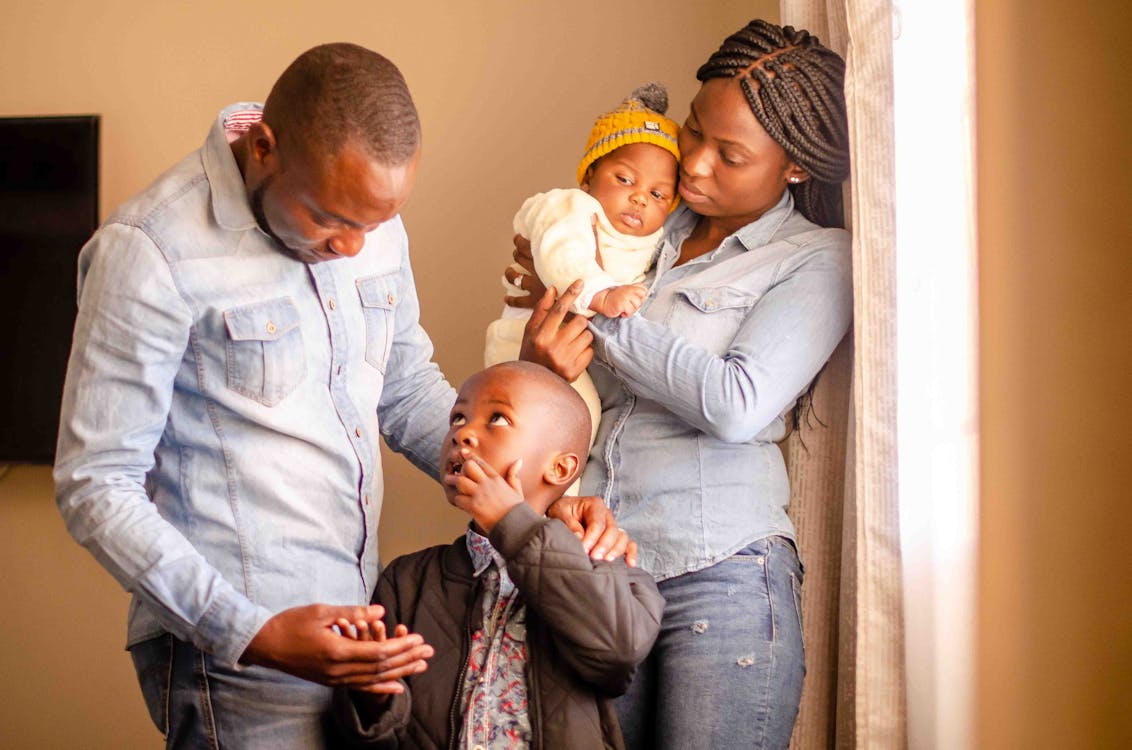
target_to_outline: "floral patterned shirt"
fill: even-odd
[[[468,528],[466,540],[475,575],[484,585],[483,610],[483,626],[473,633],[461,693],[464,720],[458,746],[466,750],[511,750],[530,747],[531,738],[526,671],[526,612],[518,591],[508,575],[505,562],[487,538]]]

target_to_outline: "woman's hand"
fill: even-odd
[[[627,565],[636,568],[638,547],[623,529],[619,529],[613,514],[599,496],[562,496],[547,509],[547,516],[561,520],[582,542],[584,548],[591,558],[612,561],[624,555]]]
[[[588,322],[585,317],[570,314],[571,306],[583,289],[582,280],[575,280],[567,290],[557,297],[553,286],[542,295],[525,327],[519,359],[542,365],[555,372],[570,382],[576,380],[589,364],[593,357],[592,343],[593,337],[587,326]]]
[[[515,307],[530,309],[534,307],[536,303],[546,292],[546,288],[536,274],[531,245],[528,239],[517,233],[513,238],[514,249],[513,253],[514,263],[505,268],[504,275],[508,282],[526,291],[528,295],[518,296],[505,296],[505,304]]]

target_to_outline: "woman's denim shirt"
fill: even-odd
[[[787,515],[789,483],[779,445],[786,432],[785,416],[820,370],[847,331],[851,318],[850,236],[845,230],[818,228],[796,211],[788,190],[775,208],[729,237],[715,250],[675,268],[679,251],[699,217],[685,206],[669,217],[649,295],[637,315],[626,319],[593,318],[596,360],[589,370],[602,397],[602,421],[583,479],[583,493],[602,495],[640,548],[640,565],[660,580],[711,566],[760,538],[777,534],[793,539],[793,526]]]
[[[418,323],[419,309],[402,222],[397,217],[368,234],[361,254],[309,266],[286,256],[257,226],[224,128],[229,116],[257,108],[245,103],[222,111],[203,146],[118,210],[83,248],[79,263],[79,307],[64,395],[55,473],[57,500],[69,531],[132,593],[128,645],[167,631],[233,664],[272,613],[307,603],[367,604],[379,571],[376,530],[382,502],[381,437],[434,475],[454,393],[431,360],[432,344]]]

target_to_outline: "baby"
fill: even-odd
[[[653,82],[637,89],[616,109],[597,118],[576,174],[581,189],[556,189],[527,198],[513,220],[515,232],[529,238],[537,274],[545,285],[563,291],[578,278],[585,283],[572,311],[582,315],[630,316],[640,307],[648,290],[640,283],[654,261],[664,221],[676,204],[678,123],[664,116],[668,103],[665,88]],[[518,359],[524,328],[532,310],[506,306],[500,319],[489,325],[485,350],[485,365]],[[590,411],[593,436],[600,416],[600,402],[590,378],[584,373],[574,384]],[[506,283],[509,295],[522,296],[525,292]]]
[[[436,648],[430,665],[380,693],[339,689],[334,696],[339,727],[354,743],[377,747],[546,747],[560,750],[623,746],[611,698],[625,691],[637,664],[647,655],[657,635],[664,603],[650,575],[617,561],[590,560],[580,541],[562,522],[545,518],[545,512],[580,472],[585,461],[589,426],[585,406],[564,380],[543,367],[525,362],[506,362],[474,375],[463,384],[450,416],[450,429],[441,448],[440,465],[449,502],[471,515],[470,529],[455,542],[398,557],[383,572],[373,599],[385,608],[384,621],[338,622],[340,632],[355,639],[385,641],[387,631],[403,641],[411,630]]]

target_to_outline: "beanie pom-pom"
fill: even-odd
[[[668,97],[666,88],[661,84],[657,82],[650,82],[639,87],[632,92],[629,99],[638,101],[647,108],[662,115],[667,113],[668,105]]]

